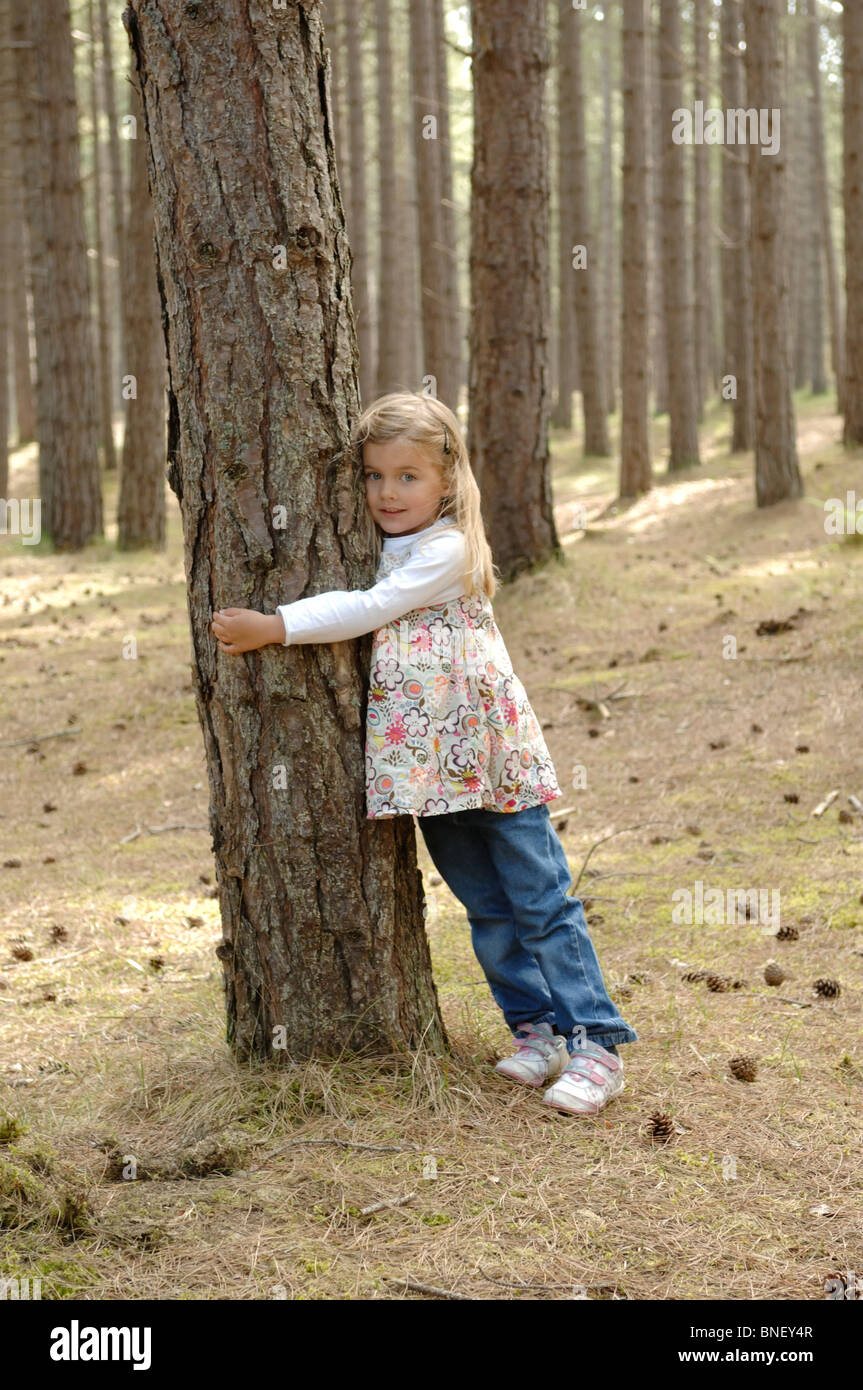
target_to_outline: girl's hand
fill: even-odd
[[[285,638],[284,624],[278,614],[270,616],[249,609],[227,608],[213,614],[212,629],[222,650],[230,654],[240,654],[274,643],[284,644]]]

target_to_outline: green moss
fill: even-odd
[[[9,1144],[27,1132],[27,1127],[16,1117],[5,1111],[0,1111],[0,1144],[4,1145]]]

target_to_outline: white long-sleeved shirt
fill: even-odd
[[[328,643],[351,639],[375,630],[417,608],[458,599],[464,592],[465,539],[461,531],[448,530],[435,534],[446,522],[438,521],[421,531],[407,535],[384,537],[383,554],[409,550],[409,556],[398,568],[366,590],[330,591],[300,599],[276,608],[285,626],[285,644]]]

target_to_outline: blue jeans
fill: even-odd
[[[607,992],[580,901],[567,893],[572,878],[565,853],[551,822],[546,803],[511,813],[474,809],[417,818],[431,858],[442,878],[467,910],[475,953],[511,1031],[528,1022],[548,1022],[566,1036],[569,1052],[575,1050],[574,1030],[603,1046],[635,1041],[639,1035],[622,1019]]]

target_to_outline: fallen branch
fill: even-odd
[[[368,1216],[384,1209],[403,1206],[417,1197],[418,1192],[413,1192],[402,1197],[385,1199],[372,1204],[360,1209],[360,1216]]]
[[[538,1284],[511,1282],[496,1279],[486,1274],[480,1266],[480,1272],[483,1278],[499,1287],[526,1290],[533,1289],[554,1291],[565,1290],[570,1292],[575,1288],[582,1288],[586,1293],[591,1290],[598,1293],[611,1289],[616,1297],[618,1285],[607,1285],[587,1286],[574,1281],[568,1284],[554,1284],[542,1283]]]
[[[452,1300],[467,1301],[473,1301],[469,1296],[454,1291],[450,1291],[436,1286],[422,1284],[411,1280],[387,1276],[383,1276],[385,1282],[397,1284],[410,1290]]]
[[[78,727],[45,734],[0,741],[0,747],[14,746],[24,744],[32,744],[56,738],[75,736],[82,733],[82,729]]]
[[[746,656],[738,657],[739,660],[757,662],[777,662],[781,663],[804,662],[810,660],[810,656],[806,655],[796,656],[786,655],[775,657],[750,657]]]
[[[834,789],[828,793],[826,797],[815,807],[811,813],[812,817],[821,817],[824,813],[840,795],[839,789]]]
[[[98,948],[98,942],[91,945],[74,951],[50,958],[38,958],[38,964],[49,964],[75,957]]]
[[[661,821],[649,821],[616,830],[594,842],[591,846],[583,862],[578,876],[568,891],[568,895],[575,896],[588,863],[595,849],[604,843],[621,834],[640,829],[653,824],[666,823]]]
[[[749,996],[760,998],[771,999],[804,1008],[808,1007],[812,1007],[812,1002],[800,1001],[777,995],[773,993],[766,993],[762,992]]]
[[[135,831],[124,837],[117,843],[121,845],[131,842],[143,834],[157,835],[162,833],[191,830],[196,831],[202,831],[209,830],[208,826],[193,824],[178,823],[157,827],[144,827],[138,826]]]
[[[333,1138],[320,1138],[318,1139],[295,1139],[290,1141],[266,1156],[262,1162],[253,1166],[245,1171],[256,1171],[291,1147],[302,1145],[316,1146],[323,1145],[333,1145],[347,1149],[355,1149],[363,1151],[382,1152],[418,1152],[417,1145],[405,1146],[380,1146]]]

